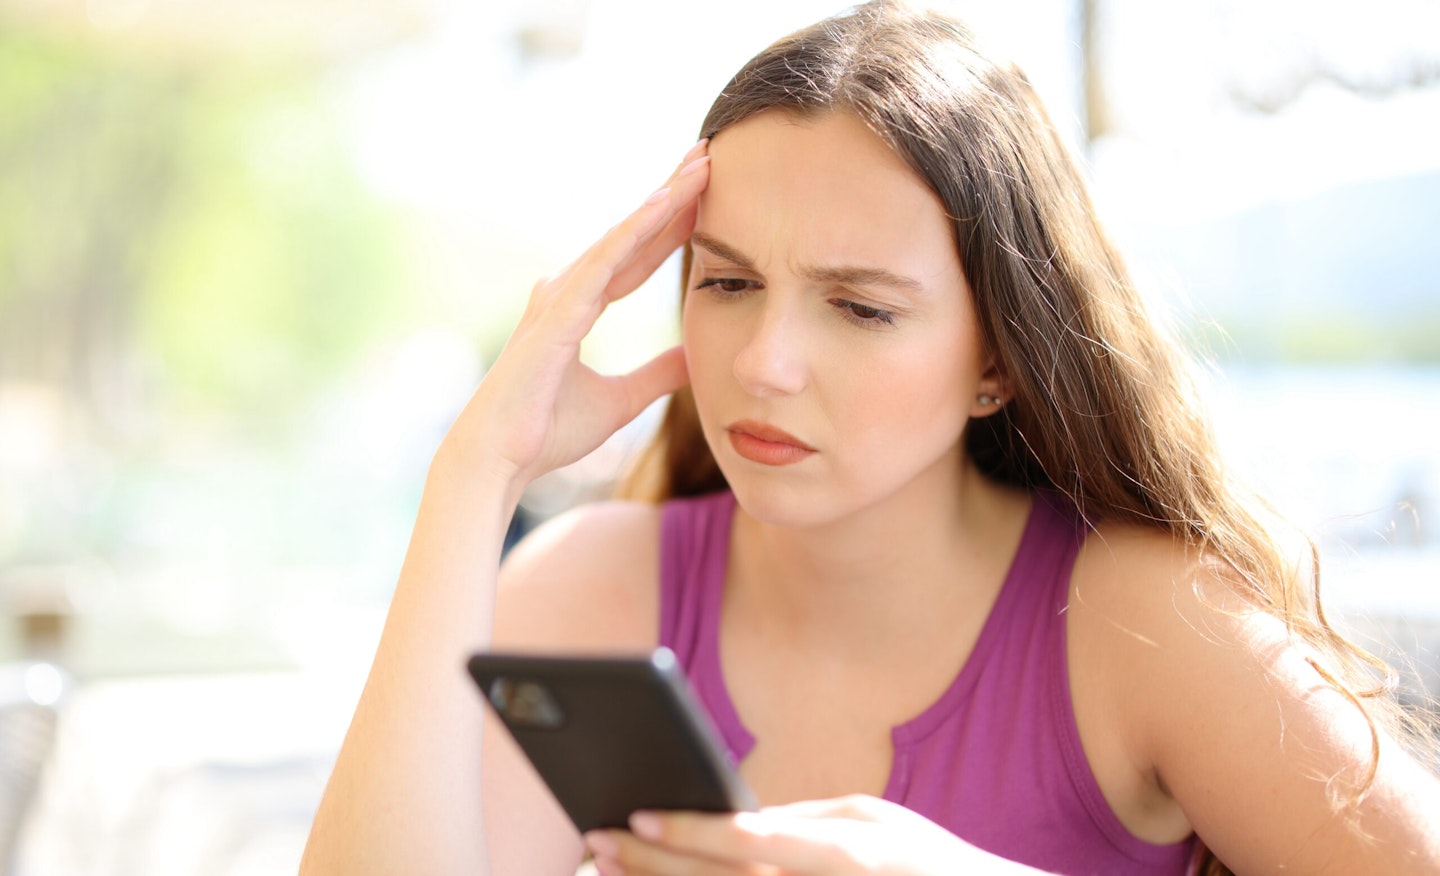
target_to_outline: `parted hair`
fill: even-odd
[[[986,56],[968,27],[951,18],[885,0],[865,4],[785,37],[754,57],[729,82],[705,116],[701,135],[710,137],[759,112],[776,109],[802,117],[851,112],[885,140],[938,195],[946,209],[986,346],[1011,396],[998,414],[971,420],[962,439],[978,468],[999,481],[1065,493],[1087,519],[1131,522],[1166,531],[1220,568],[1254,607],[1282,618],[1326,679],[1366,713],[1373,725],[1398,722],[1391,669],[1339,635],[1321,612],[1314,542],[1289,537],[1277,515],[1233,478],[1218,449],[1187,353],[1148,307],[1099,221],[1081,173],[1023,72]],[[621,495],[658,500],[722,489],[726,483],[700,431],[694,400],[687,388],[673,395],[658,433],[621,484]],[[1377,735],[1368,771],[1332,794],[1337,810],[1358,801],[1373,780],[1379,740]],[[1199,873],[1230,872],[1202,848]],[[686,248],[682,276],[689,276],[690,252]]]

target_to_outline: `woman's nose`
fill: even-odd
[[[742,388],[755,397],[772,397],[796,394],[805,388],[807,379],[801,314],[789,311],[772,297],[758,308],[744,343],[736,356],[733,371]]]

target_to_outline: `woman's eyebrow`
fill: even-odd
[[[871,286],[880,285],[911,293],[922,293],[925,287],[918,280],[897,274],[884,269],[856,266],[831,266],[829,267],[809,267],[802,269],[802,275],[813,281],[834,283],[852,286]]]
[[[693,246],[697,246],[717,257],[748,271],[755,271],[754,263],[735,248],[709,235],[699,232],[693,232],[690,241]]]
[[[882,285],[892,287],[903,291],[919,293],[924,291],[924,285],[917,280],[884,269],[858,266],[826,266],[822,267],[805,267],[800,270],[801,275],[812,281],[862,286]],[[691,243],[719,258],[747,271],[756,272],[754,262],[734,247],[710,235],[696,231],[691,237]]]

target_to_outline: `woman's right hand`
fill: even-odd
[[[580,344],[608,304],[631,293],[690,236],[695,220],[697,197],[708,182],[707,140],[693,146],[663,187],[559,274],[537,283],[513,334],[447,435],[442,450],[503,479],[515,494],[536,477],[584,457],[656,399],[684,385],[687,380],[682,350],[676,346],[626,375],[602,376],[579,361]]]

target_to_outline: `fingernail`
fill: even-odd
[[[644,202],[646,206],[656,204],[667,198],[671,189],[667,186],[656,191]]]
[[[609,835],[598,831],[591,831],[585,835],[586,846],[598,857],[614,857],[618,855],[619,849],[617,841]]]
[[[682,165],[692,160],[703,152],[709,141],[706,138],[699,141],[689,149],[681,161]]]
[[[679,176],[682,177],[692,174],[709,162],[709,155],[704,155],[686,164],[682,169]]]
[[[638,812],[630,815],[629,825],[633,833],[647,840],[659,840],[661,833],[661,822],[658,816],[650,813]]]
[[[603,876],[624,876],[624,868],[613,858],[597,856],[594,860],[596,870]]]

